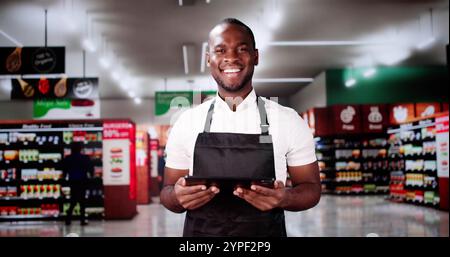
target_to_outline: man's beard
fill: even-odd
[[[237,86],[229,86],[224,83],[220,78],[219,76],[212,74],[214,75],[212,75],[218,85],[223,89],[228,92],[237,92],[243,89],[248,82],[251,81],[253,75],[253,71],[252,71],[246,75],[243,80],[242,83]]]

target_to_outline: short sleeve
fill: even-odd
[[[313,136],[312,132],[303,119],[302,119],[294,110],[290,116],[289,128],[289,132],[287,157],[287,162],[288,166],[300,166],[309,164],[315,162],[317,159],[315,153],[315,145]]]
[[[165,150],[166,154],[166,167],[177,169],[189,169],[190,165],[190,157],[187,144],[189,142],[187,133],[186,126],[189,125],[186,119],[187,114],[188,110],[179,117],[170,130],[167,141]]]

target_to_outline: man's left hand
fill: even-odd
[[[246,189],[241,187],[237,187],[234,191],[233,194],[245,200],[252,205],[262,211],[268,211],[273,209],[279,207],[286,194],[284,183],[280,181],[275,181],[273,189],[261,186],[256,185],[252,185],[250,189]]]

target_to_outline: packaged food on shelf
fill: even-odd
[[[420,159],[416,160],[405,160],[405,170],[408,171],[420,171],[424,170],[424,161],[423,159]]]
[[[36,135],[36,133],[19,133],[15,132],[17,133],[11,133],[15,138],[16,136],[17,141],[22,142],[31,142],[35,141]]]
[[[430,127],[426,127],[421,129],[421,139],[423,140],[427,139],[431,139],[435,138],[436,132],[436,130],[434,126]]]
[[[24,180],[32,180],[37,179],[37,175],[38,171],[37,169],[22,169],[21,172],[21,179]]]
[[[0,133],[0,144],[7,144],[8,142],[8,133]]]
[[[4,169],[0,170],[0,181],[3,180],[7,181],[10,180],[15,180],[16,178],[17,173],[16,168],[7,168],[9,169]]]
[[[17,195],[17,187],[15,186],[7,186],[6,189],[7,190],[6,195],[8,197],[17,197],[18,193]]]
[[[66,144],[71,144],[71,143],[73,140],[73,133],[69,131],[64,131],[63,134],[63,142]]]
[[[8,161],[10,161],[18,159],[19,155],[19,151],[15,150],[5,150],[3,154],[4,154],[4,159]]]
[[[434,141],[431,141],[427,142],[423,142],[423,150],[422,154],[435,154],[436,152],[436,142]]]
[[[432,176],[424,175],[423,180],[423,185],[429,187],[433,187],[433,188],[437,187],[438,183],[436,179],[436,177]]]
[[[103,168],[100,166],[95,166],[94,169],[94,177],[101,178],[103,177]]]
[[[402,154],[405,156],[412,156],[421,155],[424,153],[423,148],[422,146],[417,146],[410,144],[406,144],[400,147],[404,149],[400,151],[404,153]]]
[[[375,192],[376,190],[376,185],[374,184],[364,184],[364,187],[363,188],[365,192]]]
[[[0,150],[0,162],[3,161],[3,152],[4,151]]]
[[[61,160],[62,158],[61,153],[39,153],[39,160],[45,161],[50,160],[57,162]]]
[[[436,171],[437,169],[437,162],[434,160],[425,160],[423,166],[424,170],[432,171]]]
[[[0,197],[6,197],[7,195],[7,193],[8,191],[6,186],[0,186]]]
[[[26,149],[24,150],[19,150],[19,160],[22,162],[34,161],[38,161],[39,157],[39,151],[36,149]]]

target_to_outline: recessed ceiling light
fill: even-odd
[[[356,84],[357,80],[356,82],[356,79],[352,78],[350,79],[345,82],[345,86],[347,87],[351,87]]]
[[[139,105],[139,104],[143,103],[142,102],[141,98],[135,97],[134,100],[135,104]]]

